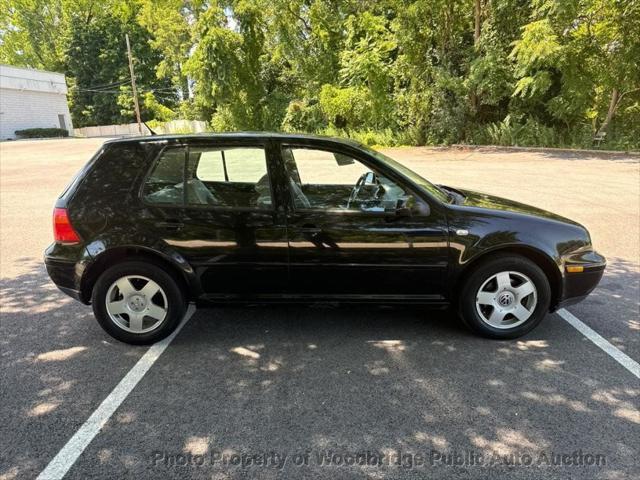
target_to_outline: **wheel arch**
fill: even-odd
[[[483,263],[492,258],[498,258],[507,254],[517,255],[526,258],[534,263],[542,269],[549,282],[551,293],[551,311],[558,304],[562,296],[562,277],[559,269],[556,263],[549,255],[538,249],[532,247],[521,245],[510,245],[491,250],[478,255],[470,260],[459,272],[454,282],[454,288],[453,293],[456,300],[465,280],[471,272]]]
[[[173,278],[177,279],[178,285],[183,291],[187,299],[190,300],[194,298],[194,280],[190,278],[184,270],[169,258],[165,255],[157,251],[142,247],[132,246],[122,246],[108,249],[95,258],[93,262],[89,265],[82,276],[80,292],[81,294],[81,301],[86,304],[91,303],[91,297],[93,288],[97,280],[102,273],[109,268],[119,263],[126,261],[142,260],[152,263],[170,273]]]

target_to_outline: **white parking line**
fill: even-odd
[[[80,428],[71,438],[38,476],[36,480],[59,480],[63,477],[125,399],[173,340],[195,311],[195,307],[190,305],[183,320],[171,335],[159,342],[151,346]]]
[[[580,332],[591,341],[639,379],[640,379],[640,364],[631,358],[609,342],[572,314],[565,309],[561,309],[556,312],[566,321]]]

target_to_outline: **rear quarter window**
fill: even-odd
[[[147,150],[143,145],[136,143],[106,144],[104,150],[79,182],[75,192],[70,192],[70,205],[72,217],[82,217],[86,220],[94,217],[98,218],[113,210],[117,206],[121,206],[127,202],[136,186],[138,178],[143,176],[146,171],[149,156]]]

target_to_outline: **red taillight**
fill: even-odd
[[[73,228],[69,219],[67,211],[65,208],[54,208],[53,218],[54,240],[61,243],[71,244],[80,242],[80,238]]]

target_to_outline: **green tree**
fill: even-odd
[[[100,13],[95,12],[87,21],[81,22],[73,15],[70,27],[68,47],[66,53],[66,70],[70,83],[70,109],[75,126],[100,125],[131,122],[135,120],[130,82],[130,76],[126,51],[125,34],[129,35],[132,46],[137,83],[141,97],[148,93],[153,93],[155,98],[162,98],[164,105],[170,108],[176,105],[176,94],[169,79],[157,79],[156,68],[161,60],[160,53],[151,46],[149,33],[136,22],[136,15],[139,5],[136,1],[118,2]],[[141,101],[142,119],[150,119],[154,109],[149,109]]]
[[[123,34],[131,35],[144,117],[162,119],[177,117],[206,120],[217,130],[255,129],[336,132],[361,138],[369,142],[428,144],[459,142],[514,144],[591,146],[594,134],[607,134],[605,146],[619,148],[640,148],[640,0],[128,0],[0,0],[0,62],[65,71],[71,88],[72,111],[77,125],[131,121],[133,117]]]

